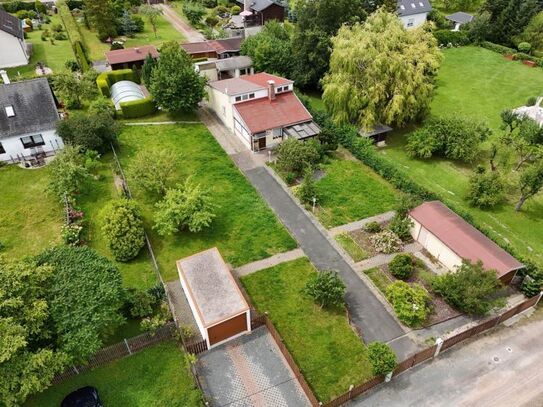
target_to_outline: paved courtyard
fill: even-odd
[[[232,407],[300,407],[311,406],[294,375],[266,327],[259,327],[251,333],[212,349],[200,355],[196,367],[207,399],[213,407],[227,406]]]

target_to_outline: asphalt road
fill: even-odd
[[[348,405],[353,406],[431,406],[522,407],[543,407],[543,311],[532,320],[526,320],[509,328],[503,327],[478,339],[473,339],[466,345],[460,345],[441,355],[430,363],[423,364],[401,375]]]

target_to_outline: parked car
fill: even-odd
[[[90,386],[86,386],[74,391],[64,398],[61,403],[61,407],[103,407],[96,388]]]

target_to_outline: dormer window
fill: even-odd
[[[249,93],[251,94],[246,94],[234,97],[236,102],[245,101],[249,99],[254,99],[255,97],[255,93]]]
[[[8,118],[10,117],[14,117],[15,115],[15,113],[12,105],[10,105],[5,107],[5,111]]]

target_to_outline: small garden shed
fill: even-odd
[[[177,261],[177,266],[181,284],[201,334],[206,341],[209,348],[240,335],[251,330],[250,315],[250,309],[227,265],[222,258],[216,247]]]
[[[481,260],[485,269],[496,270],[498,276],[504,284],[509,284],[518,270],[522,269],[524,265],[463,219],[440,201],[426,202],[412,210],[409,215],[413,223],[411,230],[412,237],[417,241],[433,256],[448,269],[452,270],[461,265],[464,258],[473,262]]]

